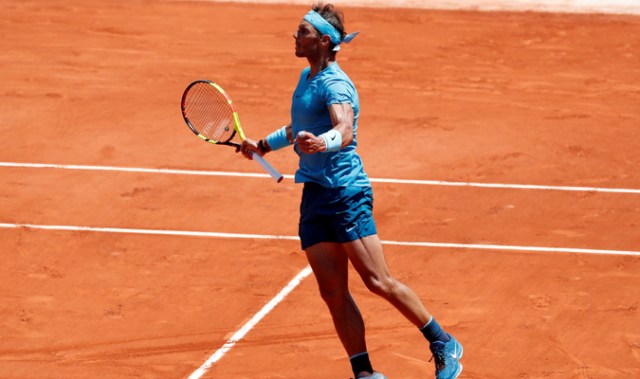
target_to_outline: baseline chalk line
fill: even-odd
[[[71,165],[36,163],[0,162],[0,167],[8,168],[53,169],[95,171],[139,173],[181,175],[213,176],[232,177],[259,178],[271,178],[268,174],[219,171],[175,169],[162,169],[127,167],[113,166],[79,165]],[[640,194],[640,189],[620,188],[609,188],[578,186],[563,186],[541,185],[494,183],[463,182],[432,180],[418,180],[402,179],[380,178],[370,178],[371,183],[384,183],[417,185],[463,187],[487,188],[496,189],[511,189],[557,191],[587,192],[602,193],[635,194]],[[291,180],[295,177],[287,173],[284,178]]]
[[[159,235],[215,238],[254,239],[299,241],[299,237],[295,236],[252,234],[170,230],[123,228],[61,225],[47,225],[12,223],[0,223],[0,229],[26,229],[60,231],[71,231],[126,234]],[[508,251],[588,254],[609,255],[640,256],[640,251],[597,249],[562,247],[523,246],[511,245],[447,243],[439,242],[417,242],[382,240],[383,245],[396,246],[419,247],[479,250]]]

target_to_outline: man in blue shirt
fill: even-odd
[[[342,44],[350,42],[357,33],[345,35],[342,15],[330,4],[317,4],[304,17],[294,35],[296,43],[296,56],[308,59],[310,66],[303,70],[292,98],[291,123],[275,131],[260,141],[245,140],[239,150],[250,160],[253,152],[263,155],[271,151],[284,148],[292,144],[299,157],[299,167],[295,175],[295,182],[304,184],[300,212],[299,232],[301,244],[317,280],[322,298],[328,306],[338,335],[349,357],[355,378],[386,379],[384,375],[373,370],[366,347],[364,321],[348,289],[348,262],[351,262],[369,290],[387,300],[421,331],[428,341],[435,360],[437,379],[456,379],[462,370],[459,360],[463,354],[462,344],[443,330],[424,306],[414,291],[393,277],[388,269],[372,215],[373,199],[370,183],[356,149],[356,141],[359,113],[359,99],[355,86],[336,61],[336,54]]]
[[[300,157],[300,166],[296,174],[296,182],[314,182],[328,188],[355,186],[369,186],[369,180],[364,172],[360,158],[356,152],[356,140],[359,112],[359,100],[357,92],[352,82],[339,66],[337,62],[332,62],[323,70],[312,76],[310,67],[303,70],[299,82],[293,95],[291,111],[291,131],[293,136],[302,133],[308,133],[306,139],[309,143],[316,142],[311,136],[321,136],[325,133],[332,133],[333,126],[331,116],[332,108],[336,116],[347,116],[354,121],[344,127],[348,129],[343,137],[342,133],[325,136],[332,139],[328,144],[335,143],[337,151],[327,151],[317,154],[304,153],[300,144],[296,144],[294,148]],[[344,140],[349,139],[350,143],[346,144]],[[338,149],[338,140],[341,142]]]

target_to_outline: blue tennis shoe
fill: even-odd
[[[430,344],[430,349],[433,355],[433,358],[435,362],[436,372],[436,379],[454,379],[458,377],[462,371],[462,365],[459,361],[463,354],[463,347],[453,336],[449,335],[450,341],[446,342],[436,341]]]

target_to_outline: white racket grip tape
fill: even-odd
[[[260,164],[265,171],[278,183],[282,182],[283,177],[284,176],[280,173],[260,155],[254,152],[252,156],[255,161]]]

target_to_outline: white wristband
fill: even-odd
[[[320,137],[324,140],[326,147],[326,152],[336,152],[341,149],[342,141],[342,137],[340,132],[334,129],[332,129],[327,132],[320,135]]]

